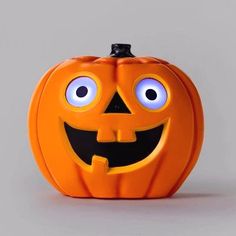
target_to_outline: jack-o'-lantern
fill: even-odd
[[[72,58],[61,63],[50,69],[42,78],[33,96],[29,113],[29,133],[32,149],[38,165],[41,171],[48,181],[63,194],[74,197],[119,198],[160,198],[170,196],[177,191],[192,169],[198,158],[203,138],[203,113],[200,99],[195,87],[188,77],[179,69],[165,61],[151,57],[135,57],[130,51],[130,45],[124,44],[113,44],[110,56],[106,57],[100,57],[88,56]]]

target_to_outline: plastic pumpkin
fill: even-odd
[[[165,61],[151,57],[135,57],[130,51],[130,44],[113,44],[110,56],[106,57],[87,56],[74,58],[65,61],[50,69],[42,78],[33,95],[29,112],[29,136],[34,155],[41,171],[48,181],[52,185],[63,194],[74,197],[121,198],[157,198],[168,197],[175,193],[187,177],[197,161],[203,140],[203,113],[200,99],[197,90],[189,78],[181,70]]]

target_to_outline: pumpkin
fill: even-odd
[[[83,56],[67,60],[51,68],[41,79],[33,95],[29,112],[29,136],[34,156],[41,171],[50,184],[63,194],[73,197],[122,198],[159,198],[168,197],[175,193],[187,177],[197,161],[203,140],[203,113],[200,98],[195,87],[187,75],[175,66],[163,60],[152,57],[135,57],[130,51],[130,44],[113,44],[110,56],[106,57]]]

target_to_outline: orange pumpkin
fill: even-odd
[[[198,93],[192,82],[181,70],[165,61],[151,57],[134,57],[130,51],[130,45],[122,44],[113,44],[110,57],[101,57],[87,56],[69,59],[52,68],[44,75],[36,89],[31,102],[29,114],[29,136],[34,155],[41,172],[52,185],[63,194],[74,197],[121,198],[160,198],[170,196],[176,192],[193,168],[198,158],[203,138],[203,115],[201,103]]]

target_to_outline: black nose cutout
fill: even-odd
[[[129,114],[131,113],[129,109],[127,107],[118,93],[119,92],[116,92],[113,97],[110,103],[105,111],[105,113],[129,113]]]

